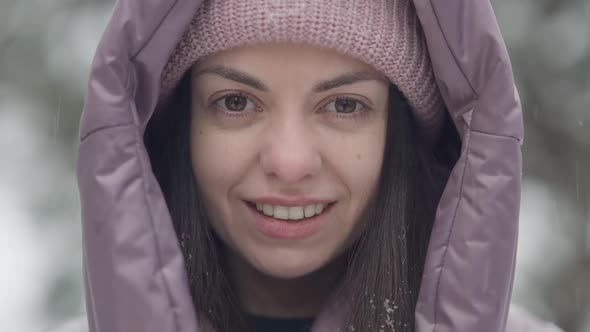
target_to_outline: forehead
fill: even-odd
[[[198,72],[206,68],[219,65],[227,65],[263,76],[275,76],[281,74],[291,75],[293,79],[300,77],[306,78],[311,77],[328,77],[338,75],[344,72],[362,72],[387,82],[386,76],[370,65],[360,60],[331,49],[304,44],[286,43],[266,43],[264,44],[248,45],[234,48],[213,54],[197,62],[193,68],[193,72]]]

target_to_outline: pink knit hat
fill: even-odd
[[[162,76],[160,101],[170,94],[186,71],[199,59],[217,52],[239,46],[271,42],[286,42],[303,43],[335,50],[363,61],[385,74],[403,93],[412,107],[418,123],[424,135],[431,139],[435,138],[441,126],[443,111],[443,103],[436,84],[423,33],[412,0],[205,0],[165,66]]]

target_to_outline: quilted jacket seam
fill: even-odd
[[[456,55],[448,40],[447,36],[445,32],[442,28],[438,14],[433,4],[433,0],[429,0],[430,5],[437,25],[447,47],[447,48],[451,54],[453,59],[461,74],[463,78],[468,85],[475,97],[474,99],[478,99],[479,95],[477,91],[474,88],[471,81],[470,81],[465,73],[463,68],[458,60]]]
[[[139,55],[150,42],[153,38],[153,37],[160,28],[162,24],[166,21],[171,12],[178,2],[178,0],[174,0],[173,2],[168,9],[156,26],[152,31],[150,35],[146,40],[138,49],[135,53],[131,55],[130,59],[133,60]]]
[[[118,124],[113,124],[101,126],[94,129],[88,132],[80,139],[80,143],[82,143],[91,136],[92,136],[97,133],[102,132],[109,129],[125,127],[135,126],[135,123],[122,123]]]

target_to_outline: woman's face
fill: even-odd
[[[295,44],[262,44],[237,48],[215,54],[196,64],[192,70],[192,100],[191,155],[194,172],[215,232],[229,248],[262,273],[279,278],[295,278],[317,270],[338,256],[355,240],[360,230],[360,217],[376,187],[379,178],[384,150],[388,96],[388,84],[385,77],[363,62],[330,50]]]

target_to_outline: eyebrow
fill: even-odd
[[[378,80],[379,81],[387,82],[387,80],[384,76],[368,71],[357,71],[353,72],[348,72],[331,79],[320,81],[314,85],[311,91],[314,93],[324,92],[341,86],[349,85],[364,81]],[[215,74],[230,80],[247,85],[255,89],[265,92],[270,91],[269,87],[260,80],[253,76],[245,72],[231,67],[220,65],[213,66],[203,69],[194,74],[194,78],[195,78],[203,74]]]
[[[370,72],[366,71],[357,71],[355,72],[348,72],[331,79],[318,82],[312,89],[312,92],[317,93],[324,92],[341,86],[350,85],[361,82],[366,81],[370,81],[374,80],[378,81],[387,82],[387,80],[382,76],[375,73]]]

